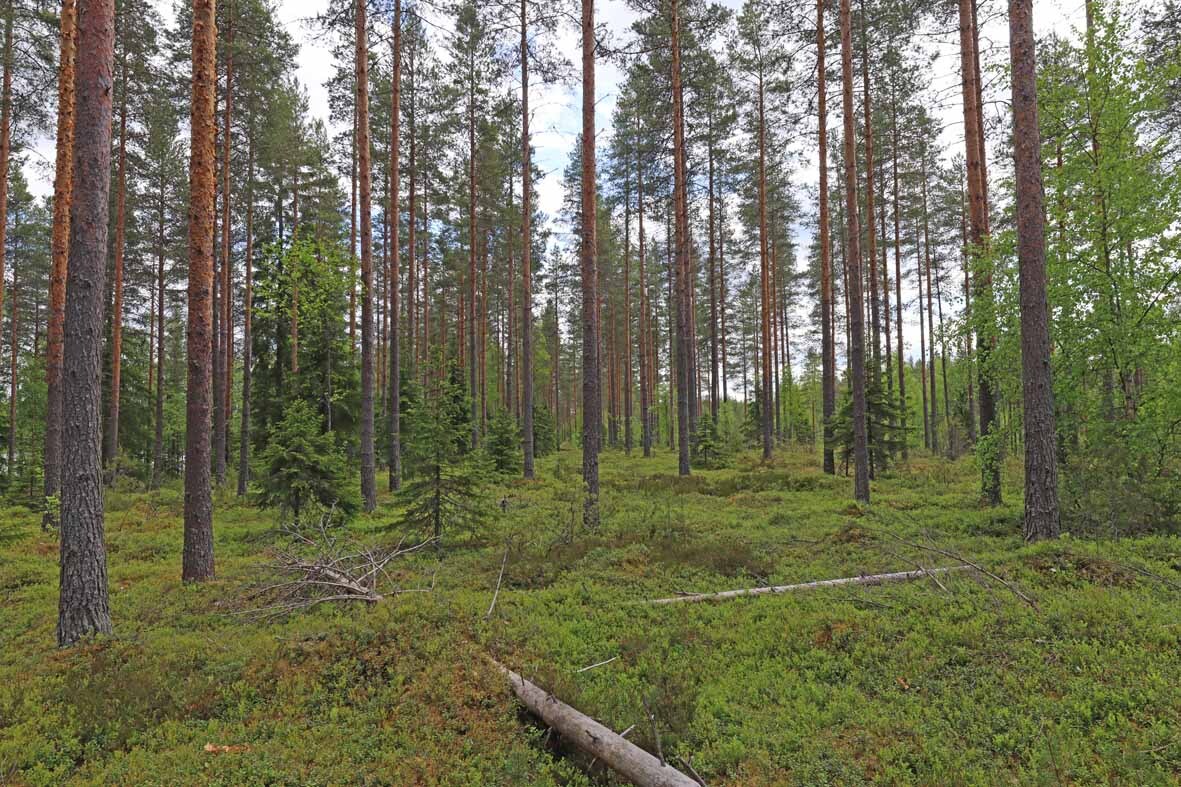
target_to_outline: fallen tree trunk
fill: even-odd
[[[713,593],[690,594],[646,601],[647,604],[669,604],[685,602],[698,602],[712,600],[726,600],[738,597],[780,593],[848,585],[872,585],[910,581],[937,574],[970,569],[968,565],[956,566],[844,578],[825,580],[789,585],[752,588]]]
[[[639,787],[700,787],[699,783],[576,709],[562,702],[546,691],[495,661],[495,665],[506,675],[515,694],[525,707],[550,727],[558,731],[575,748],[594,757]]]

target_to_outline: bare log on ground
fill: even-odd
[[[927,577],[935,578],[937,574],[966,570],[970,568],[967,564],[947,567],[834,579],[788,585],[751,588],[712,593],[689,594],[646,601],[647,604],[659,605],[686,602],[698,602],[714,600],[727,600],[739,597],[782,593],[848,585],[873,585],[911,581]]]
[[[515,694],[523,705],[552,729],[557,731],[572,745],[580,751],[593,757],[639,787],[699,787],[699,783],[675,768],[661,762],[658,758],[574,708],[562,702],[546,691],[497,662],[492,662],[506,675]]]
[[[285,531],[292,541],[292,547],[273,550],[273,561],[264,567],[271,574],[278,574],[282,579],[263,583],[250,593],[249,600],[262,605],[243,610],[243,614],[267,618],[279,616],[325,603],[344,602],[378,603],[388,596],[409,592],[424,592],[429,589],[404,589],[397,586],[387,569],[392,562],[434,543],[434,537],[407,547],[404,539],[392,548],[370,548],[337,536],[330,525],[331,515],[325,515],[310,534],[293,530]]]

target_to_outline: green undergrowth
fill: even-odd
[[[269,552],[285,543],[273,515],[219,495],[216,522],[218,580],[198,587],[180,584],[181,490],[109,494],[107,530],[115,636],[66,651],[55,649],[57,538],[40,532],[39,516],[17,508],[0,513],[0,784],[315,784],[582,785],[611,783],[600,763],[591,767],[520,713],[486,655],[492,655],[567,701],[655,752],[657,738],[670,761],[687,760],[711,785],[850,784],[1174,784],[1181,770],[1181,539],[1163,536],[1100,541],[1071,538],[1030,547],[1020,540],[1019,467],[1007,467],[1005,507],[981,507],[973,465],[919,457],[876,480],[872,506],[853,505],[850,479],[824,477],[811,455],[788,453],[769,466],[743,455],[730,467],[677,478],[674,454],[647,460],[608,451],[603,458],[602,526],[594,534],[582,530],[577,454],[567,451],[541,463],[538,483],[512,482],[496,490],[502,510],[489,531],[447,541],[441,555],[427,549],[394,565],[392,577],[406,592],[374,605],[324,606],[271,620],[250,616],[246,593],[264,577]],[[650,606],[648,598],[959,564],[965,559],[986,568],[903,584],[841,587],[721,602]],[[353,537],[376,544],[397,541],[398,508],[385,496],[377,512],[349,525]],[[487,615],[503,560],[505,573],[495,608]]]

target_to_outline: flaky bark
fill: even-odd
[[[62,489],[59,613],[57,631],[58,646],[69,646],[86,636],[111,632],[105,545],[100,433],[102,343],[108,233],[112,116],[112,85],[114,62],[114,0],[82,0],[80,10],[76,88],[77,134],[74,147],[74,198],[72,203],[63,364],[63,378],[71,382],[64,388],[63,411],[66,420],[63,438],[63,463],[70,471],[64,475]]]
[[[853,449],[855,472],[854,494],[858,501],[868,503],[870,498],[867,422],[864,311],[861,268],[860,233],[857,198],[856,154],[853,94],[852,38],[851,33],[850,0],[841,0],[842,73],[843,79],[845,193],[848,250],[846,258],[846,267],[848,272],[850,352],[850,384],[852,389]]]
[[[212,343],[212,303],[214,240],[216,129],[216,39],[215,0],[194,0],[193,13],[191,109],[188,314],[186,342],[188,351],[186,429],[183,577],[184,581],[205,581],[214,576],[210,438],[212,400],[211,379],[213,372]]]
[[[5,290],[5,267],[7,248],[8,202],[13,107],[12,88],[14,60],[14,3],[10,0],[4,4],[4,39],[2,88],[0,88],[0,314],[3,313]]]
[[[1057,475],[1056,431],[1052,383],[1046,279],[1044,198],[1041,170],[1039,121],[1038,116],[1036,50],[1032,24],[1032,0],[1010,0],[1010,47],[1012,71],[1013,133],[1017,199],[1018,255],[1020,283],[1023,389],[1025,444],[1025,489],[1024,534],[1027,541],[1056,537],[1060,530]]]
[[[52,501],[59,493],[61,480],[62,406],[63,395],[61,381],[66,279],[67,275],[70,235],[70,217],[73,186],[73,158],[75,107],[75,74],[77,15],[75,0],[63,0],[61,7],[56,166],[55,172],[52,247],[52,265],[50,277],[46,356],[47,407],[44,459],[44,490],[46,501],[45,526],[55,523],[58,513]]]
[[[361,417],[360,432],[361,488],[364,508],[367,512],[376,509],[376,462],[374,440],[374,338],[371,182],[372,178],[370,142],[367,26],[365,0],[356,0],[356,57],[355,61],[359,187],[362,298],[361,303]]]

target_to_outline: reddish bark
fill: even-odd
[[[61,8],[56,167],[54,189],[54,206],[46,361],[47,409],[44,460],[44,492],[48,503],[43,524],[47,527],[55,522],[58,514],[51,501],[58,496],[61,481],[62,411],[62,389],[61,380],[65,294],[70,238],[70,217],[73,186],[73,159],[75,104],[75,72],[77,21],[77,8],[74,0],[63,0]]]
[[[188,349],[183,568],[182,576],[185,581],[205,581],[214,576],[211,479],[210,420],[212,407],[211,380],[213,372],[212,343],[212,302],[214,241],[216,130],[216,28],[214,0],[194,0],[192,50],[189,246],[188,317],[186,342]]]

